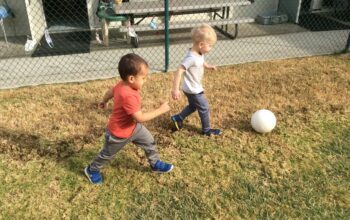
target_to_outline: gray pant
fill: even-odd
[[[105,141],[103,148],[98,155],[90,165],[90,169],[93,171],[99,171],[104,165],[104,164],[112,159],[118,151],[122,149],[127,143],[131,142],[139,147],[143,148],[150,164],[152,166],[160,159],[157,150],[153,136],[151,134],[146,127],[139,123],[138,122],[131,137],[127,138],[120,138],[113,136],[106,128]]]
[[[202,126],[202,130],[204,133],[209,131],[210,129],[210,122],[209,105],[207,100],[205,97],[204,92],[202,92],[198,94],[192,94],[184,93],[187,97],[189,104],[189,105],[185,107],[179,115],[183,120],[188,116],[197,110],[200,118]]]

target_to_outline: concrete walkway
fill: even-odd
[[[134,52],[141,55],[146,58],[149,62],[152,72],[164,71],[164,46],[151,46],[153,47],[118,49],[114,50],[96,51],[86,54],[80,54],[56,56],[31,58],[33,57],[6,59],[0,60],[0,89],[4,89],[43,84],[74,82],[80,82],[90,80],[109,78],[113,77],[117,75],[117,64],[120,57],[127,53]],[[337,53],[344,50],[350,30],[342,30],[340,31],[310,32],[306,32],[268,36],[241,38],[234,40],[223,40],[219,41],[211,53],[206,56],[207,61],[218,66],[242,63],[299,57]],[[191,44],[176,44],[170,46],[170,71],[175,70]]]

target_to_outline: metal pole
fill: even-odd
[[[348,37],[346,46],[344,50],[345,53],[349,52],[350,48],[350,33],[349,31],[349,36]]]
[[[165,72],[167,72],[169,68],[169,0],[165,0],[164,10],[165,12],[164,18],[165,26],[165,59]]]

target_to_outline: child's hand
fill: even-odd
[[[159,108],[159,110],[163,113],[161,114],[168,112],[170,109],[168,102],[164,102]]]
[[[99,108],[105,110],[107,107],[107,103],[105,102],[100,102],[98,105]]]
[[[171,95],[172,93],[172,98],[175,100],[179,100],[181,96],[179,95],[181,95],[179,90],[178,89],[176,90],[172,90]]]
[[[208,64],[207,69],[212,70],[217,70],[217,67],[215,66],[209,65]]]

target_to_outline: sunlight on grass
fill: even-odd
[[[39,86],[0,91],[0,216],[4,219],[36,219],[46,217],[52,219],[210,219],[300,218],[341,219],[350,218],[350,69],[349,55],[337,55],[245,64],[223,67],[216,72],[206,72],[204,85],[211,109],[211,124],[224,130],[221,137],[205,137],[200,134],[200,123],[197,113],[186,119],[183,131],[173,132],[169,116],[178,112],[187,104],[185,98],[177,102],[170,100],[172,74],[152,74],[142,90],[143,109],[148,110],[155,108],[164,100],[170,101],[171,112],[145,124],[157,141],[161,158],[174,164],[175,168],[172,173],[161,175],[152,173],[142,150],[131,144],[121,151],[109,165],[103,169],[104,183],[100,186],[92,186],[84,176],[83,169],[96,155],[102,145],[104,128],[112,107],[111,102],[107,111],[97,110],[97,104],[106,89],[115,83],[116,79],[104,80],[75,84]],[[253,131],[250,125],[250,118],[253,112],[263,107],[274,112],[277,118],[277,127],[270,133],[261,135]]]

